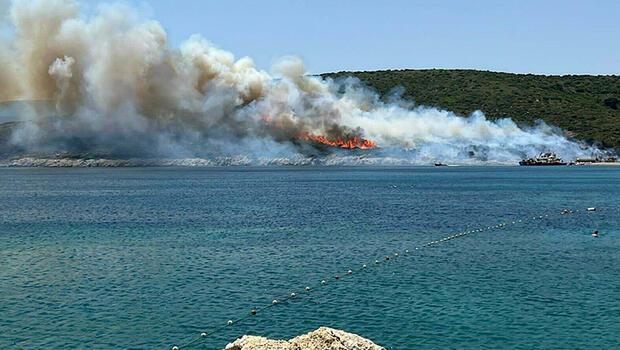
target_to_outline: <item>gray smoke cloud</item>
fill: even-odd
[[[542,123],[532,128],[521,128],[509,119],[489,122],[480,111],[466,118],[447,111],[419,106],[396,99],[388,103],[353,79],[333,81],[307,75],[302,61],[294,57],[285,57],[275,64],[271,73],[258,69],[249,57],[239,59],[197,35],[191,37],[178,48],[171,47],[165,31],[158,22],[140,19],[127,5],[104,5],[94,17],[81,15],[79,4],[72,0],[14,0],[7,9],[11,36],[0,45],[0,100],[42,101],[22,110],[18,116],[21,122],[10,134],[10,144],[26,153],[45,154],[59,152],[100,155],[121,158],[137,157],[142,158],[156,157],[173,158],[240,156],[255,159],[296,159],[305,161],[310,157],[324,157],[326,162],[387,164],[409,164],[426,163],[438,160],[464,163],[511,162],[549,149],[568,159],[595,154],[598,150],[564,138],[561,131]],[[361,153],[318,147],[306,135],[319,135],[332,139],[371,139],[381,148]]]

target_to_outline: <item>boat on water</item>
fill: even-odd
[[[438,167],[441,166],[447,166],[447,164],[441,163],[435,163],[434,165]]]
[[[545,152],[547,153],[542,153],[538,156],[534,158],[523,159],[523,160],[519,162],[519,165],[524,166],[554,166],[567,165],[567,163],[565,162],[555,154],[550,152]]]
[[[602,157],[596,156],[598,157],[588,158],[577,158],[575,161],[576,165],[617,165],[619,164],[618,159],[616,156],[610,156]]]

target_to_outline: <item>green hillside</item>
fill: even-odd
[[[404,97],[422,105],[434,106],[453,111],[462,115],[467,115],[476,110],[481,110],[491,119],[509,117],[519,123],[531,125],[535,120],[540,119],[569,131],[571,136],[591,142],[599,142],[606,146],[620,148],[620,76],[552,76],[515,74],[468,70],[401,70],[358,72],[343,72],[323,74],[322,76],[335,78],[347,76],[355,76],[384,96],[394,88],[400,86],[405,89]]]

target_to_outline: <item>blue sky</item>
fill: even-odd
[[[239,56],[251,56],[260,68],[268,69],[277,58],[286,55],[302,56],[310,72],[409,68],[463,68],[528,73],[557,74],[620,74],[620,0],[565,1],[497,0],[492,1],[342,0],[234,0],[155,0],[149,1],[129,0],[125,2],[139,9],[141,15],[158,20],[167,30],[175,47],[192,34],[199,33],[217,45]],[[83,5],[90,14],[99,4],[110,1],[84,0]]]

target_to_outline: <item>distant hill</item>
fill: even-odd
[[[452,111],[462,115],[467,115],[476,110],[481,110],[491,119],[510,117],[518,123],[531,125],[538,119],[565,129],[576,138],[591,142],[599,142],[604,146],[620,149],[620,76],[592,76],[582,75],[552,76],[517,74],[469,70],[402,70],[326,73],[321,76],[335,78],[349,76],[357,77],[370,87],[375,88],[381,95],[385,95],[399,85],[405,89],[403,97],[414,101],[418,104],[438,107]]]

